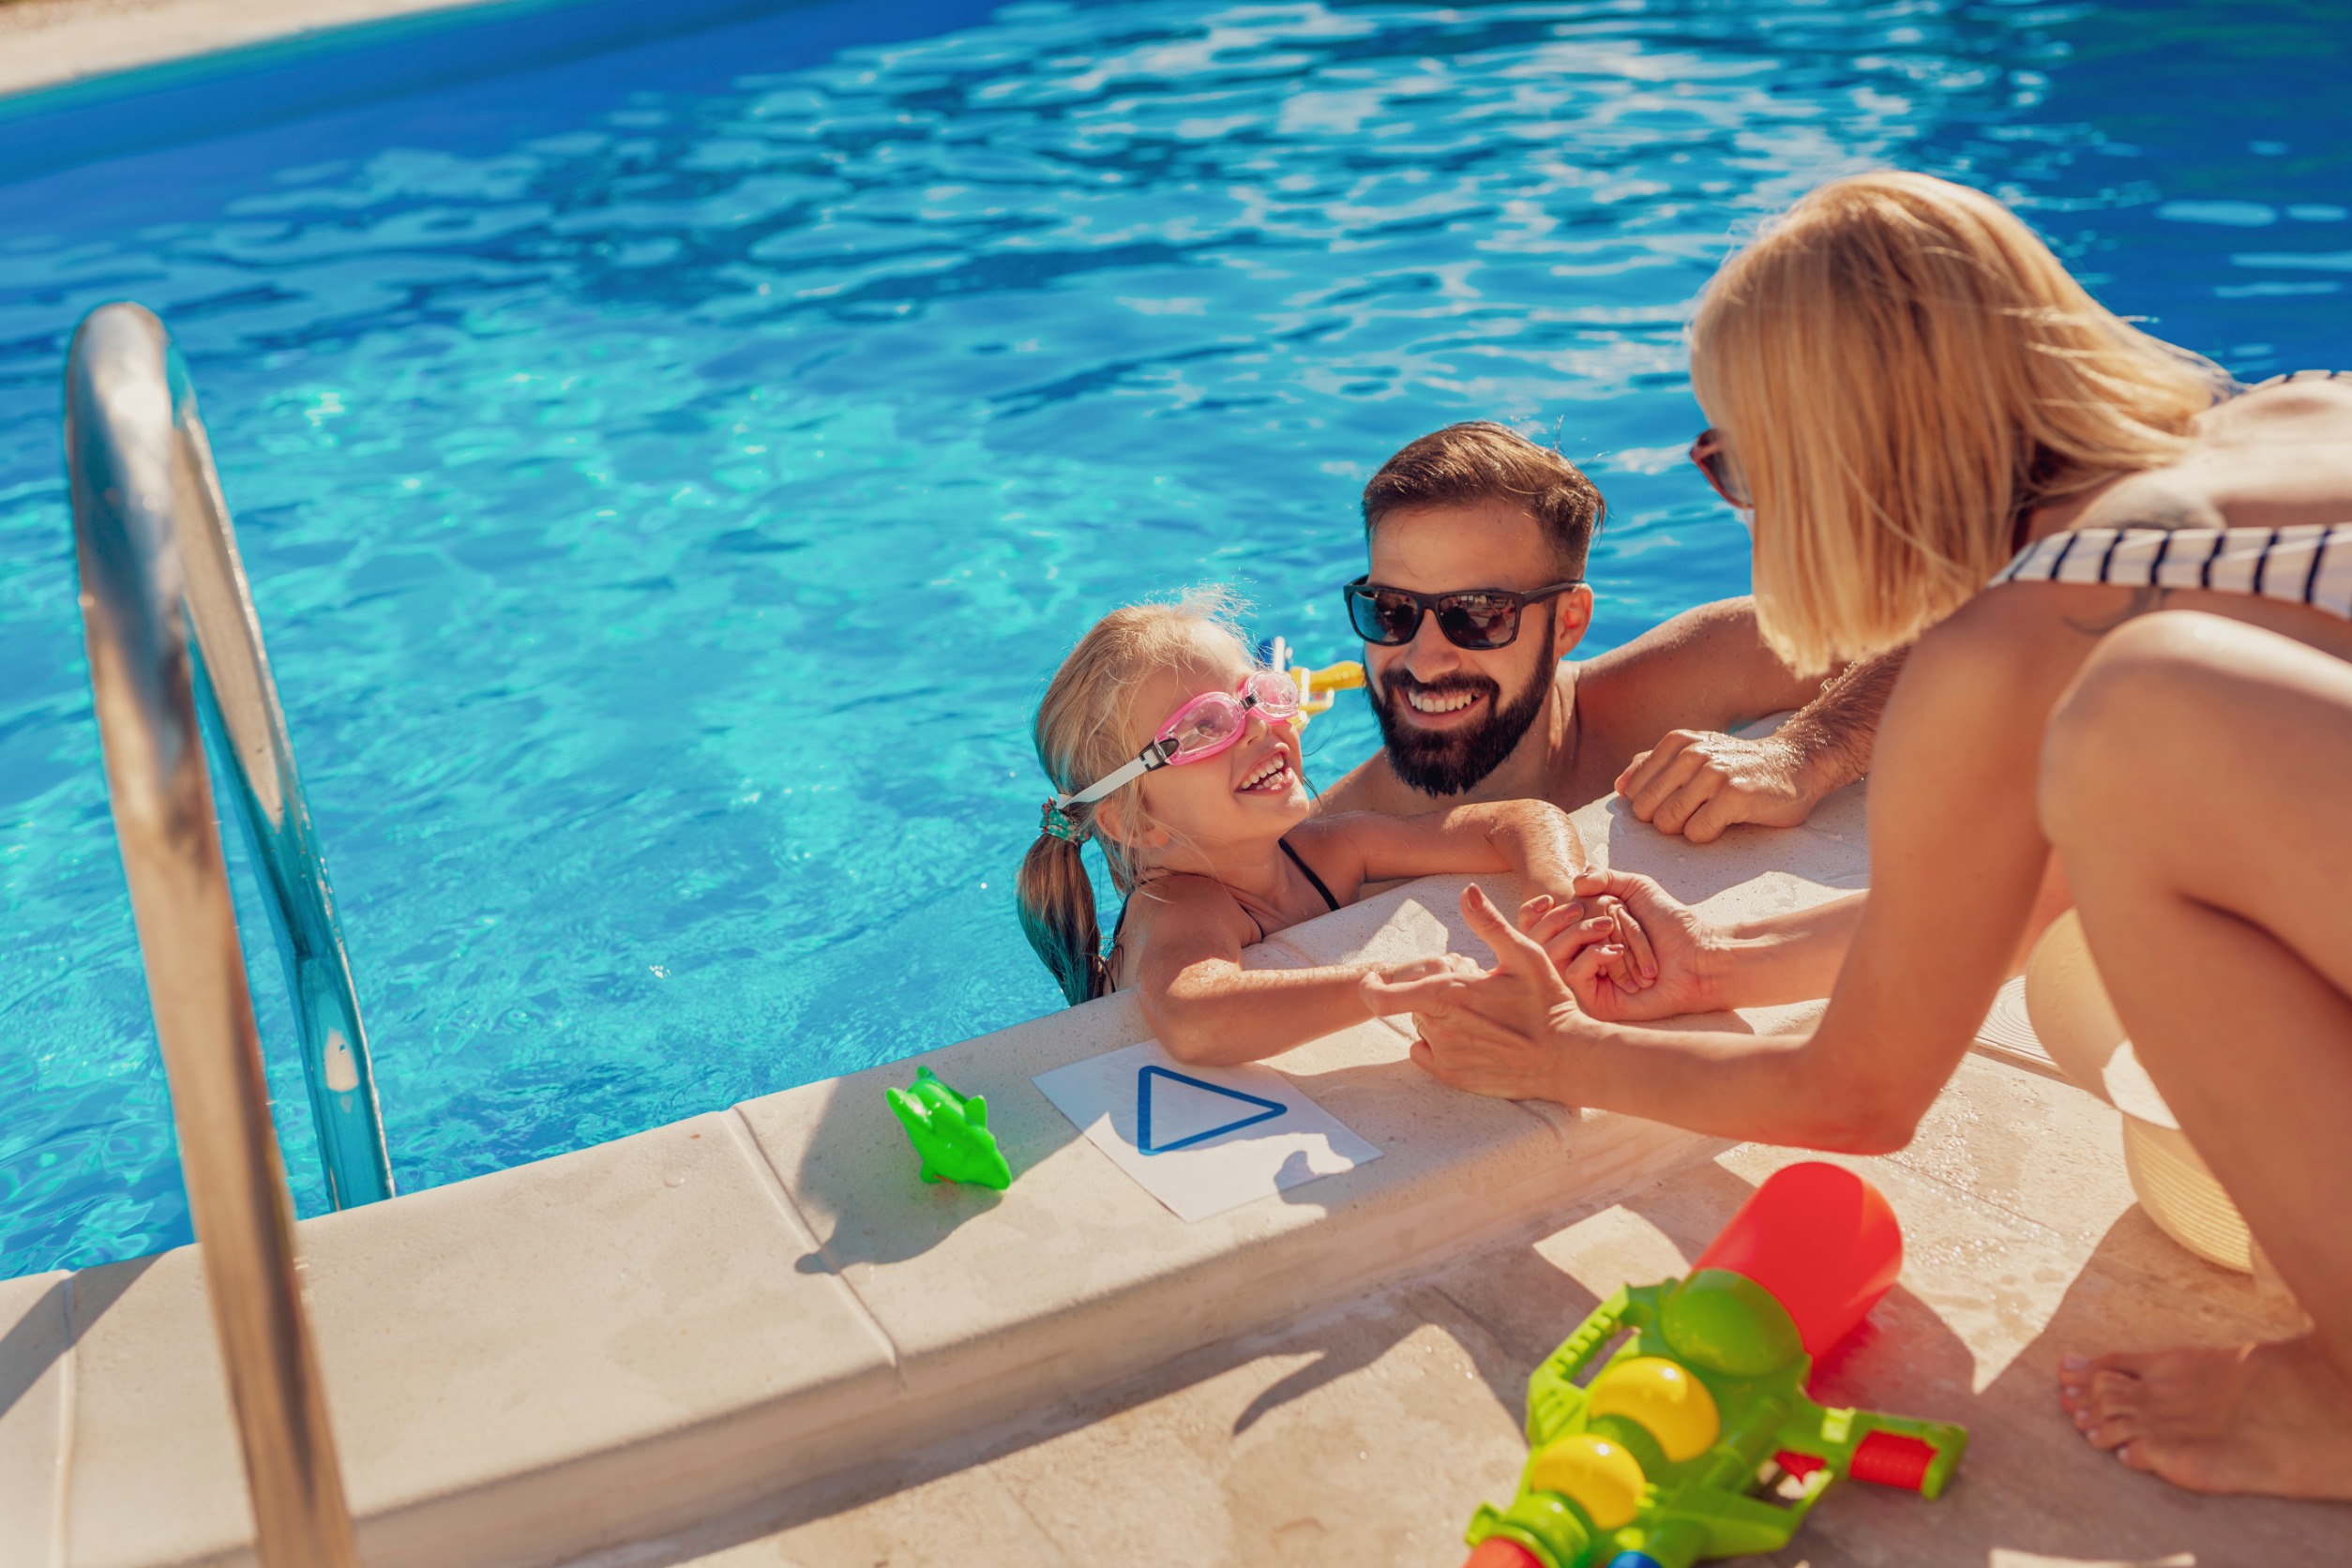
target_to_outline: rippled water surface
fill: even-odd
[[[1334,587],[1357,569],[1354,492],[1394,446],[1446,420],[1485,415],[1554,437],[1602,481],[1615,510],[1595,562],[1601,646],[1747,582],[1741,531],[1677,458],[1697,424],[1679,330],[1690,299],[1741,229],[1827,174],[1890,161],[1965,177],[2018,203],[2110,303],[2247,375],[2352,360],[2352,145],[2341,8],[1627,3],[1594,6],[1027,5],[898,18],[920,39],[816,51],[799,12],[0,187],[0,873],[10,939],[0,963],[0,1274],[131,1256],[187,1237],[166,1098],[101,786],[77,618],[55,409],[66,334],[91,305],[128,295],[159,310],[190,357],[342,905],[400,1184],[413,1191],[1023,1020],[1057,1001],[1014,926],[1008,882],[1043,789],[1022,739],[1031,704],[1063,649],[1104,609],[1205,578],[1231,580],[1312,656],[1346,654]],[[302,1210],[324,1203],[274,957],[248,942]],[[1314,726],[1312,771],[1327,781],[1370,749],[1360,707]]]

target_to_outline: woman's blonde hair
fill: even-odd
[[[1223,587],[1191,589],[1175,602],[1131,605],[1108,613],[1082,637],[1052,678],[1039,706],[1032,731],[1036,753],[1057,793],[1074,793],[1131,761],[1146,739],[1134,709],[1136,693],[1153,672],[1211,644],[1229,641],[1235,658],[1254,663],[1235,620],[1239,602]],[[1141,804],[1141,777],[1091,805],[1073,805],[1061,813],[1068,837],[1051,831],[1052,817],[1026,853],[1016,882],[1023,932],[1072,1005],[1109,993],[1113,980],[1101,946],[1094,893],[1079,847],[1086,837],[1097,837],[1116,890],[1123,897],[1135,890],[1138,867],[1132,848],[1109,834],[1094,834],[1101,807],[1117,801],[1120,821],[1130,836],[1152,824]]]
[[[1808,194],[1718,272],[1704,293],[1692,330],[1693,383],[1699,401],[1726,438],[1755,502],[1755,593],[1762,635],[1787,661],[1808,674],[1908,641],[1982,588],[2012,553],[2013,522],[2023,510],[2174,459],[2187,447],[2192,420],[2231,384],[2219,366],[2144,334],[2098,304],[2017,217],[1987,195],[1920,173],[1884,172],[1837,180]]]

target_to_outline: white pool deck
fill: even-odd
[[[481,0],[0,0],[0,95],[39,90],[91,77],[279,40],[308,33],[476,4]]]
[[[365,1558],[375,1568],[566,1563],[850,1565],[1450,1562],[1470,1509],[1512,1485],[1524,1376],[1609,1288],[1675,1273],[1786,1151],[1734,1147],[1637,1120],[1455,1094],[1410,1065],[1400,1031],[1368,1022],[1274,1063],[1384,1153],[1370,1164],[1187,1226],[1121,1172],[1035,1091],[1030,1075],[1143,1037],[1130,1001],[1115,998],[916,1058],[989,1104],[1018,1180],[1007,1193],[923,1184],[880,1092],[914,1063],[805,1087],[568,1155],[301,1225],[309,1297]],[[2165,1242],[2130,1204],[2112,1111],[2069,1085],[1978,1055],[1904,1154],[1859,1163],[1891,1194],[1911,1239],[1905,1280],[1841,1375],[1846,1398],[1974,1426],[1964,1481],[1935,1505],[1854,1486],[1824,1506],[1787,1563],[2191,1562],[2352,1563],[2352,1509],[2185,1497],[2088,1452],[2056,1410],[2051,1370],[2061,1351],[2279,1332],[2282,1307]],[[136,1568],[249,1561],[249,1520],[196,1257],[185,1249],[128,1263],[0,1284],[0,1568]],[[1740,831],[1705,849],[1665,838],[1603,804],[1578,814],[1593,850],[1725,914],[1799,906],[1864,880],[1863,799],[1850,790],[1797,831]],[[1482,948],[1457,927],[1457,879],[1431,879],[1281,934],[1252,956],[1268,966]],[[1800,1006],[1715,1026],[1781,1028],[1811,1013]]]

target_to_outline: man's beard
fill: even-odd
[[[1433,684],[1421,683],[1398,667],[1366,689],[1394,773],[1407,785],[1423,793],[1441,797],[1464,793],[1486,778],[1512,753],[1538,716],[1557,676],[1553,627],[1545,616],[1542,653],[1526,691],[1506,705],[1502,702],[1500,686],[1488,677],[1465,673]],[[1437,697],[1472,691],[1488,697],[1487,719],[1468,730],[1436,732],[1415,728],[1397,714],[1410,689]]]

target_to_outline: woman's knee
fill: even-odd
[[[2161,801],[2167,782],[2209,773],[2220,720],[2246,679],[2237,643],[2248,627],[2218,617],[2184,612],[2143,617],[2108,633],[2055,708],[2044,735],[2038,801],[2044,833],[2060,847],[2087,832]]]

